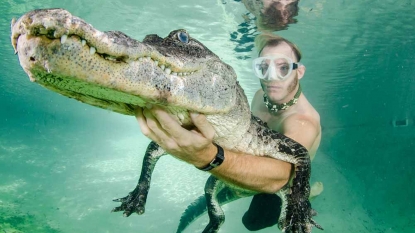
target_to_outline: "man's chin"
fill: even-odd
[[[283,89],[284,91],[283,87],[279,86],[280,85],[275,85],[271,84],[261,83],[263,91],[270,97],[270,95],[282,95]]]
[[[269,100],[273,103],[277,103],[281,102],[281,101],[283,98],[284,97],[282,92],[280,91],[275,90],[273,91],[267,91],[266,94],[267,95]]]
[[[266,87],[266,89],[264,90],[267,95],[267,96],[272,97],[270,96],[275,97],[280,97],[283,93],[283,88],[279,87]]]

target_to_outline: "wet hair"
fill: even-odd
[[[291,42],[284,38],[274,34],[268,33],[263,33],[258,35],[257,35],[255,39],[255,47],[257,48],[258,54],[259,55],[260,55],[264,47],[269,46],[277,46],[284,42],[288,44],[291,48],[297,60],[297,62],[300,62],[301,58],[302,57],[301,52],[295,44]]]

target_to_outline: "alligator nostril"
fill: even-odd
[[[35,58],[34,57],[30,57],[30,61],[35,61]]]

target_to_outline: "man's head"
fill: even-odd
[[[263,72],[267,74],[267,77],[260,79],[261,85],[263,90],[271,101],[275,103],[283,103],[288,101],[293,98],[298,87],[299,81],[303,76],[305,72],[305,66],[299,63],[301,59],[301,53],[296,45],[282,37],[271,34],[260,34],[255,39],[255,45],[259,53],[259,57],[265,57],[270,58],[261,62],[265,64]],[[287,69],[287,73],[283,72]],[[281,77],[286,74],[287,76]]]

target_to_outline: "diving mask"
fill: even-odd
[[[288,78],[293,70],[297,69],[302,63],[294,63],[291,58],[287,57],[286,55],[280,54],[276,54],[272,56],[259,57],[253,60],[253,69],[256,76],[261,79],[268,80],[278,80],[282,81]]]

